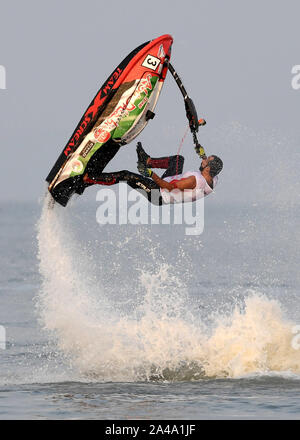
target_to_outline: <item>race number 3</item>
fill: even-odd
[[[155,56],[148,54],[142,64],[142,66],[150,69],[155,71],[159,65],[160,63],[160,59],[155,57]]]

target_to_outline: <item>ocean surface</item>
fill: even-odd
[[[205,226],[202,235],[187,236],[183,225],[99,225],[96,220],[98,202],[80,197],[66,209],[56,206],[50,210],[45,199],[35,203],[6,202],[0,205],[0,320],[2,339],[0,351],[0,419],[137,419],[146,420],[195,419],[300,419],[300,335],[299,206],[262,203],[225,205],[214,199],[205,203]]]

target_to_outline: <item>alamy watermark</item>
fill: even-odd
[[[6,70],[4,66],[2,65],[0,65],[0,89],[2,89],[2,90],[6,89]]]
[[[6,348],[6,330],[4,326],[0,325],[0,349],[5,350]]]
[[[295,90],[299,90],[300,88],[300,65],[297,65],[293,66],[291,73],[294,75],[291,82],[292,88]]]
[[[96,199],[100,204],[96,212],[96,219],[98,223],[102,225],[109,224],[117,224],[122,225],[131,224],[136,225],[140,224],[163,225],[186,225],[185,232],[186,235],[201,235],[204,229],[204,199],[201,198],[193,202],[187,202],[184,200],[189,199],[191,190],[182,191],[174,190],[169,193],[171,198],[177,199],[181,198],[183,202],[159,205],[149,202],[145,195],[145,190],[141,189],[137,190],[133,189],[128,190],[127,184],[118,184],[118,198],[117,192],[110,188],[102,188],[97,192]],[[155,189],[151,191],[151,200],[159,200],[160,196],[160,191]]]
[[[300,348],[300,325],[297,325],[292,328],[292,333],[296,335],[292,338],[292,344],[291,342],[292,347],[296,350],[299,350]]]

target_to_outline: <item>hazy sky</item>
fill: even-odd
[[[44,192],[44,179],[70,136],[90,101],[109,74],[130,51],[142,43],[169,32],[173,37],[172,61],[197,107],[199,115],[205,117],[207,125],[199,135],[208,152],[220,155],[226,165],[220,190],[227,198],[234,187],[239,195],[240,184],[235,178],[255,179],[255,165],[261,153],[284,162],[283,157],[296,161],[297,157],[292,157],[299,149],[300,130],[299,125],[300,90],[292,89],[292,66],[300,64],[299,33],[300,1],[242,0],[179,1],[175,0],[128,1],[78,0],[42,1],[21,0],[0,2],[0,63],[6,70],[6,90],[0,90],[0,138],[2,169],[0,176],[1,200],[15,200],[36,199]],[[181,95],[171,76],[168,76],[156,109],[156,116],[139,137],[152,155],[176,153],[186,126],[185,114]],[[123,149],[112,162],[109,169],[136,169],[135,142]],[[197,159],[192,148],[191,137],[187,137],[182,152],[186,158],[186,169],[194,167]]]

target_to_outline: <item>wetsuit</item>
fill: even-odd
[[[127,183],[132,188],[138,190],[142,190],[141,192],[148,200],[150,202],[156,205],[163,205],[163,199],[160,191],[160,187],[151,179],[127,170],[123,170],[121,171],[106,173],[98,173],[95,171],[88,172],[88,176],[86,182],[89,184],[113,185],[123,181]],[[173,176],[183,173],[184,157],[179,155],[175,155],[173,156],[151,159],[149,165],[152,168],[157,168],[166,169],[161,178],[163,179],[167,177]]]

